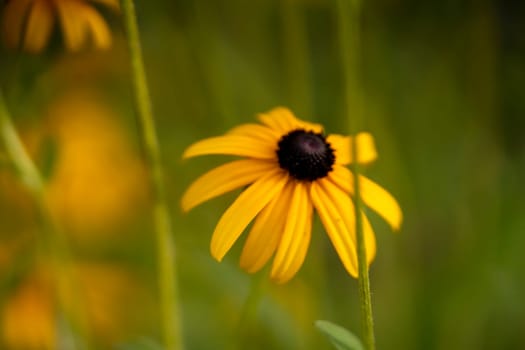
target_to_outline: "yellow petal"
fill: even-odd
[[[81,3],[76,1],[56,1],[55,3],[59,16],[66,48],[71,51],[77,51],[82,48],[86,38],[86,24],[80,16],[84,10]]]
[[[325,179],[321,179],[311,184],[311,197],[313,204],[317,211],[331,241],[339,257],[348,273],[356,278],[358,274],[355,244],[355,227],[347,227],[345,220],[336,204],[326,192],[321,183]],[[346,213],[352,213],[347,215],[353,215],[353,210],[351,203],[348,201],[339,205],[346,205],[343,212]]]
[[[33,0],[19,0],[17,1],[8,1],[5,5],[1,20],[3,36],[6,43],[10,48],[18,48],[21,41],[21,36],[24,31],[23,26],[25,22],[27,12]]]
[[[292,130],[297,128],[297,119],[292,113],[289,109],[282,107],[278,107],[273,109],[266,113],[260,114],[258,115],[258,119],[264,124],[272,129],[277,131],[282,134],[285,134]]]
[[[298,125],[296,129],[302,129],[306,131],[311,131],[315,133],[322,134],[324,130],[322,125],[314,123],[306,122],[307,121],[298,120]]]
[[[303,263],[310,240],[311,234],[312,206],[307,190],[307,186],[304,182],[292,181],[293,191],[288,212],[283,212],[282,215],[286,213],[287,219],[281,241],[279,242],[271,273],[271,278],[279,283],[284,283],[293,277]]]
[[[293,188],[289,180],[279,195],[275,196],[271,201],[261,212],[257,217],[244,245],[240,260],[240,267],[250,273],[254,273],[260,270],[270,258],[275,251],[282,235],[287,216],[282,214],[287,212],[291,198]]]
[[[379,214],[391,227],[395,231],[399,230],[402,223],[403,217],[401,209],[395,198],[386,190],[376,183],[364,176],[360,175],[359,180],[361,188],[361,197],[364,204]],[[354,190],[353,186],[354,180],[354,176],[349,169],[336,165],[333,171],[329,173],[329,179],[335,184],[348,193],[354,196]]]
[[[307,230],[304,234],[300,241],[296,252],[292,259],[288,268],[281,273],[273,276],[274,280],[278,283],[285,283],[295,275],[302,265],[304,261],[310,244],[311,236],[312,220],[313,208],[310,202],[309,208],[311,209],[307,218],[306,226]]]
[[[273,198],[280,192],[286,181],[286,178],[281,171],[277,170],[270,173],[266,176],[258,180],[244,191],[240,195],[228,209],[224,213],[218,223],[213,234],[211,242],[211,255],[220,262],[224,256],[246,227],[252,220],[269,202]]]
[[[335,152],[336,164],[346,165],[353,162],[352,151],[352,137],[333,134],[327,137],[327,142],[331,145]],[[372,162],[377,159],[377,153],[373,137],[370,133],[363,132],[356,135],[356,139],[358,150],[358,163],[364,164]]]
[[[231,162],[218,167],[206,173],[193,182],[183,195],[181,202],[183,211],[187,212],[196,206],[210,199],[251,183],[262,177],[277,166],[272,162],[249,159],[244,159]]]
[[[111,33],[105,21],[96,10],[89,6],[83,3],[83,8],[82,13],[84,20],[88,28],[94,43],[95,47],[99,49],[106,49],[110,47],[112,42]]]
[[[256,138],[238,135],[227,135],[223,136],[208,138],[197,142],[188,147],[183,154],[183,158],[189,158],[195,156],[217,154],[242,156],[260,159],[277,159],[276,153],[277,145]]]
[[[35,1],[28,17],[25,35],[24,47],[28,52],[37,53],[41,51],[47,43],[50,36],[53,23],[53,14],[51,6],[47,1]]]
[[[355,232],[356,225],[355,216],[355,208],[354,204],[347,193],[346,193],[336,185],[335,185],[330,181],[325,179],[319,183],[333,203],[343,219],[354,243],[357,244]],[[367,262],[370,263],[376,255],[376,244],[374,232],[367,218],[361,210],[362,227],[364,235],[367,255]]]
[[[371,180],[363,176],[360,176],[361,196],[365,204],[375,211],[391,226],[394,231],[398,231],[400,228],[402,223],[403,217],[401,209],[395,198],[383,188]]]
[[[243,124],[230,130],[227,134],[236,135],[250,137],[262,140],[276,145],[276,148],[281,135],[274,130],[265,126],[257,124]]]
[[[300,129],[304,129],[307,131],[313,131],[317,133],[322,133],[323,129],[321,125],[307,122],[297,119],[289,109],[282,107],[277,107],[266,113],[258,115],[258,118],[261,122],[274,130],[278,131],[281,135],[285,135],[293,130]]]

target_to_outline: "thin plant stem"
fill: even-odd
[[[44,185],[42,178],[33,162],[26,151],[24,146],[17,133],[12,121],[4,100],[2,92],[0,92],[0,128],[1,136],[5,146],[7,154],[12,164],[15,168],[18,174],[20,180],[23,184],[37,200],[39,202],[43,199]]]
[[[0,136],[4,144],[7,155],[16,172],[19,179],[31,195],[36,205],[39,223],[42,229],[42,235],[38,236],[39,247],[43,248],[38,251],[48,253],[41,260],[50,262],[52,267],[57,296],[60,312],[66,317],[59,323],[59,337],[60,341],[57,345],[57,349],[85,349],[87,345],[87,339],[83,325],[84,314],[77,308],[78,302],[77,290],[74,286],[70,262],[70,256],[66,239],[54,221],[45,200],[45,183],[39,171],[27,152],[15,128],[5,102],[2,91],[0,89]]]
[[[360,23],[361,5],[359,0],[337,0],[340,44],[342,63],[344,74],[346,113],[349,121],[350,131],[355,134],[361,128],[364,104],[360,81],[361,62],[359,54],[361,49],[360,34]],[[354,205],[358,266],[358,279],[361,315],[361,320],[363,331],[363,339],[366,349],[375,350],[375,341],[370,287],[365,240],[363,231],[362,212],[362,202],[360,192],[360,183],[359,179],[360,169],[357,162],[358,156],[358,146],[354,136],[352,143],[352,152],[354,179],[353,183],[354,193]]]
[[[162,324],[165,350],[179,350],[183,349],[177,279],[175,245],[173,237],[172,224],[168,209],[159,144],[152,109],[144,65],[134,2],[130,0],[122,0],[122,5],[131,65],[133,84],[138,115],[138,122],[145,151],[151,173],[151,180],[153,188],[154,204],[153,213],[157,243],[157,250],[160,300],[162,316]]]

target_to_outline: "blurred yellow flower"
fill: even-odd
[[[121,341],[127,336],[126,332],[133,332],[137,322],[143,322],[140,318],[131,317],[135,312],[143,315],[146,308],[151,307],[152,300],[133,275],[124,269],[108,265],[87,263],[77,264],[72,269],[72,277],[76,283],[66,296],[66,312],[71,312],[75,309],[82,318],[81,322],[85,332],[91,335],[95,344],[107,348],[116,342]],[[53,284],[52,271],[42,265],[22,281],[7,298],[0,315],[2,323],[1,327],[3,342],[11,349],[28,349],[49,350],[57,348],[58,334],[57,324],[58,312],[55,284]],[[136,305],[133,309],[128,308],[130,304]],[[140,300],[142,305],[136,304]]]
[[[22,126],[21,132],[26,146],[37,163],[42,164],[45,157],[50,158],[49,165],[51,170],[46,181],[46,201],[51,213],[67,234],[71,234],[82,240],[96,239],[111,233],[120,233],[127,223],[133,225],[138,214],[145,206],[148,200],[148,182],[146,178],[144,163],[117,114],[98,98],[88,91],[80,89],[68,93],[54,101],[45,113],[42,124],[35,126]],[[20,223],[29,222],[28,218],[32,213],[33,203],[14,175],[8,172],[0,172],[0,200],[10,205],[1,213],[11,219],[17,218]]]
[[[75,233],[105,233],[114,231],[129,219],[135,216],[147,199],[147,184],[143,163],[112,110],[87,93],[75,92],[67,95],[57,101],[49,110],[49,134],[56,144],[57,157],[53,172],[46,189],[47,200],[52,213],[62,224],[66,230]]]
[[[153,300],[139,280],[129,271],[121,267],[101,263],[75,263],[75,279],[78,284],[78,297],[72,301],[82,303],[88,329],[95,338],[111,345],[118,340],[123,340],[127,332],[133,333],[138,323],[142,323],[149,318],[147,308],[152,309]],[[135,317],[138,313],[143,317]],[[135,305],[132,309],[129,305]]]
[[[372,162],[377,156],[372,135],[363,132],[356,136],[359,154],[357,160],[353,160],[351,154],[351,138],[339,135],[324,136],[322,126],[299,120],[286,108],[276,108],[266,114],[259,115],[260,124],[246,124],[238,126],[223,136],[205,139],[190,146],[183,154],[184,158],[213,154],[241,156],[247,159],[236,160],[213,169],[199,178],[187,189],[181,200],[184,212],[207,200],[243,186],[248,186],[221,217],[214,231],[211,242],[211,255],[220,262],[251,221],[255,219],[241,254],[240,266],[250,273],[258,272],[275,253],[270,277],[278,283],[284,283],[294,276],[303,263],[310,242],[313,208],[317,211],[330,239],[348,273],[355,277],[358,273],[356,252],[354,207],[351,197],[354,191],[352,184],[353,173],[345,166],[355,161],[362,163]],[[384,189],[364,176],[360,176],[362,201],[386,220],[394,230],[400,229],[402,213],[396,200]],[[368,262],[373,260],[376,250],[374,233],[368,219],[362,214]]]
[[[2,29],[4,40],[7,46],[15,49],[20,47],[31,53],[37,53],[43,50],[49,41],[56,21],[60,22],[66,48],[70,51],[78,51],[86,46],[90,39],[96,48],[103,49],[110,47],[112,38],[110,30],[106,22],[93,6],[84,0],[8,0],[3,10],[2,23]],[[120,7],[118,0],[91,0],[116,10]]]
[[[52,295],[49,284],[45,282],[45,278],[39,275],[35,275],[20,286],[16,292],[5,305],[2,313],[3,331],[3,337],[4,341],[10,348],[21,349],[39,349],[46,350],[54,349],[56,342],[55,321],[54,317],[55,311]]]

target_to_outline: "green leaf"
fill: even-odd
[[[328,321],[323,320],[319,320],[315,322],[315,326],[323,333],[327,336],[331,343],[339,350],[365,350],[359,338],[352,333],[346,329],[340,326]]]

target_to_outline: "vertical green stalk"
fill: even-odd
[[[154,221],[157,240],[158,271],[163,333],[166,350],[183,350],[177,280],[175,264],[175,248],[164,183],[164,176],[161,163],[160,150],[152,110],[143,60],[136,14],[133,0],[122,0],[124,23],[127,32],[133,84],[138,112],[139,125],[146,155],[151,173],[154,199]]]
[[[76,290],[74,286],[67,243],[65,238],[55,224],[45,200],[45,186],[42,176],[28,154],[17,132],[7,108],[1,89],[0,91],[0,137],[3,142],[9,159],[22,183],[30,193],[36,205],[39,221],[43,232],[38,237],[39,246],[46,255],[40,258],[50,262],[60,311],[65,318],[59,330],[60,343],[56,345],[58,349],[82,349],[87,347],[85,330],[83,326],[83,315],[78,308]],[[84,338],[82,342],[76,334],[80,333]]]
[[[359,56],[361,47],[360,36],[360,25],[361,5],[359,0],[337,0],[340,45],[344,75],[346,112],[348,117],[351,134],[356,134],[361,127],[364,103],[360,81],[361,62]],[[354,197],[355,206],[356,230],[357,251],[359,275],[358,279],[361,310],[361,319],[363,330],[363,339],[366,349],[375,350],[375,341],[369,277],[362,221],[362,203],[360,193],[359,175],[360,171],[357,161],[358,147],[354,136],[352,143],[352,153],[354,178],[353,187],[355,192]]]

